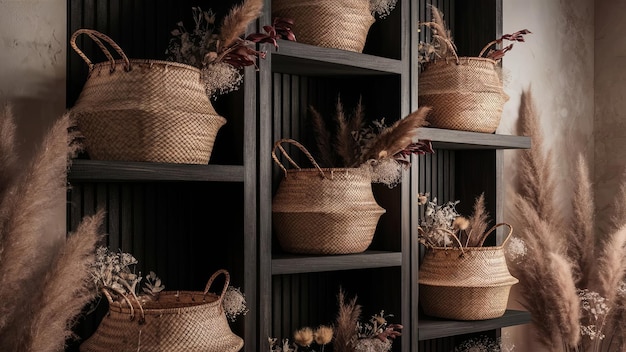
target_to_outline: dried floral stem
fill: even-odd
[[[482,194],[476,198],[473,209],[473,213],[469,218],[469,223],[470,235],[467,236],[467,240],[463,242],[465,242],[468,247],[478,246],[485,238],[481,235],[486,234],[488,226],[489,219],[489,215],[486,210],[485,207],[484,193],[480,193]]]
[[[347,303],[343,289],[340,289],[338,296],[338,303],[339,307],[336,321],[335,334],[335,338],[333,342],[333,351],[354,352],[354,348],[353,343],[356,339],[356,329],[361,313],[361,306],[356,303],[357,299],[356,295]]]
[[[587,164],[585,158],[581,155],[578,156],[576,171],[577,181],[574,186],[574,190],[572,202],[573,210],[573,214],[570,229],[571,236],[569,236],[568,247],[568,257],[571,258],[573,272],[575,276],[575,280],[578,287],[586,287],[589,279],[589,271],[593,264],[592,259],[594,256],[594,232],[593,225],[595,222],[594,218],[593,199]]]

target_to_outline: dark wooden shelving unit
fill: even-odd
[[[230,165],[199,165],[143,162],[109,161],[87,160],[76,159],[72,161],[71,169],[67,176],[70,181],[123,181],[140,182],[163,181],[205,181],[228,182],[243,182],[244,178],[244,166]]]
[[[479,192],[485,191],[489,211],[496,221],[503,221],[503,149],[528,149],[531,144],[529,137],[422,128],[416,138],[432,140],[436,154],[414,157],[399,186],[391,189],[374,185],[374,196],[387,211],[380,219],[371,247],[364,253],[326,256],[288,254],[281,250],[272,231],[272,197],[283,173],[271,159],[273,141],[291,137],[311,149],[315,145],[309,121],[309,108],[313,106],[324,116],[332,116],[338,95],[349,112],[361,98],[369,121],[384,117],[387,122],[399,120],[418,108],[417,92],[418,68],[416,58],[418,41],[423,32],[418,32],[417,24],[427,11],[427,0],[399,0],[389,17],[372,25],[363,54],[281,40],[277,51],[269,44],[260,44],[268,57],[258,62],[259,69],[247,67],[242,88],[215,102],[216,110],[229,121],[219,132],[209,165],[193,165],[121,161],[73,160],[67,179],[72,187],[68,199],[68,230],[73,230],[79,218],[103,206],[109,211],[105,223],[109,245],[135,254],[147,269],[163,269],[167,288],[194,289],[205,283],[207,272],[225,267],[231,271],[231,283],[244,291],[250,310],[232,329],[245,340],[244,352],[267,351],[267,337],[290,338],[296,328],[332,323],[336,313],[337,287],[345,287],[350,295],[357,295],[366,315],[383,309],[404,326],[402,336],[393,343],[393,352],[446,351],[456,335],[485,331],[498,332],[501,327],[529,323],[529,313],[509,310],[500,319],[466,322],[437,319],[420,315],[418,283],[420,248],[417,239],[416,221],[420,215],[415,200],[418,192],[429,192],[443,200],[457,199],[468,205]],[[189,0],[156,2],[130,0],[123,5],[109,7],[86,0],[68,1],[68,36],[79,27],[96,29],[116,38],[130,57],[159,58],[169,37],[169,30],[197,4]],[[461,50],[492,40],[501,30],[501,0],[439,0]],[[76,98],[86,74],[84,62],[70,52],[68,56],[68,106]],[[235,1],[213,1],[201,7],[224,13]],[[271,23],[271,0],[267,0],[256,28]],[[98,322],[92,319],[79,328],[78,336],[89,336]],[[303,155],[291,155],[303,166],[308,162]],[[155,21],[136,20],[138,11]],[[97,47],[84,42],[87,53],[97,51]]]
[[[315,256],[293,255],[275,256],[272,260],[272,275],[329,271],[359,269],[389,267],[398,266],[402,266],[402,252],[365,251],[365,253],[328,256]]]
[[[419,331],[418,336],[418,340],[427,340],[479,332],[502,328],[505,327],[530,323],[531,319],[530,313],[526,311],[512,310],[507,310],[502,317],[487,320],[473,321],[453,321],[428,317],[420,317]]]

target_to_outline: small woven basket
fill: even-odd
[[[504,253],[504,247],[512,232],[512,228],[509,224],[501,223],[493,227],[489,232],[493,232],[498,227],[504,225],[509,226],[509,232],[502,245],[489,247],[433,247],[427,248],[423,261],[419,268],[419,290],[420,302],[425,313],[430,316],[458,320],[483,320],[501,317],[506,310],[510,288],[519,281],[509,273]]]
[[[89,76],[74,107],[69,111],[76,119],[78,128],[84,137],[85,148],[91,159],[201,164],[208,164],[218,130],[227,122],[216,113],[206,93],[200,78],[200,71],[195,67],[179,63],[158,60],[128,59],[120,47],[109,37],[97,31],[86,29],[79,29],[71,36],[70,45],[89,66]],[[109,61],[95,64],[77,47],[76,40],[80,34],[87,34],[106,55]],[[115,60],[102,42],[107,42],[122,58]]]
[[[281,181],[273,199],[272,209],[274,230],[281,248],[286,252],[302,254],[341,254],[360,253],[366,250],[372,242],[379,218],[386,211],[374,200],[371,184],[371,176],[367,171],[357,168],[334,168],[324,169],[320,168],[309,152],[297,141],[289,139],[283,139],[276,142],[271,156],[284,172],[284,177]],[[288,156],[281,143],[291,143],[304,152],[314,166],[314,169],[302,169]],[[280,150],[296,169],[287,170],[276,156],[276,149]]]
[[[485,48],[478,57],[457,57],[453,44],[447,43],[454,55],[425,64],[418,80],[418,95],[419,105],[433,107],[427,119],[431,127],[486,133],[494,133],[499,125],[504,105],[510,97],[504,92],[502,82],[497,69],[497,61],[487,58],[481,57]]]
[[[243,347],[243,340],[231,331],[222,305],[223,298],[229,283],[229,273],[222,269],[214,273],[209,280],[204,291],[164,291],[159,294],[158,300],[146,302],[143,306],[136,302],[128,304],[112,300],[110,294],[105,294],[109,302],[109,312],[103,319],[95,333],[80,346],[81,352],[200,352],[237,352]],[[208,292],[215,278],[220,274],[225,276],[225,283],[220,295]],[[140,318],[134,315],[140,310]]]
[[[294,19],[292,30],[299,42],[322,47],[333,48],[357,52],[362,52],[371,26],[375,21],[370,9],[370,0],[272,0],[272,16]]]

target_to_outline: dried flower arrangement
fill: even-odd
[[[275,18],[272,25],[263,26],[265,33],[254,33],[242,38],[248,25],[260,16],[263,5],[263,0],[245,0],[241,4],[233,6],[229,13],[223,20],[219,26],[215,25],[216,15],[211,9],[205,11],[198,7],[192,7],[194,26],[193,31],[187,31],[182,21],[177,22],[177,28],[171,31],[172,36],[166,51],[167,60],[184,63],[199,68],[208,96],[214,96],[224,94],[237,89],[242,81],[243,77],[241,69],[246,66],[256,65],[256,59],[265,57],[265,52],[258,51],[252,48],[254,43],[271,43],[278,49],[277,39],[295,40],[295,36],[290,29],[293,23],[290,19]]]
[[[309,327],[301,328],[294,333],[294,340],[292,344],[288,339],[282,339],[279,345],[276,338],[269,338],[269,352],[292,352],[296,351],[323,352],[326,346],[332,342],[332,351],[353,352],[387,352],[392,350],[392,343],[395,338],[401,335],[402,325],[387,322],[387,318],[394,317],[382,311],[378,314],[373,315],[368,322],[360,322],[362,307],[356,303],[357,296],[347,301],[343,289],[340,289],[338,296],[339,309],[334,327],[323,325],[319,327],[314,331]]]
[[[428,200],[429,194],[424,194],[420,193],[418,196],[418,205],[425,205],[424,216],[421,220],[418,228],[419,234],[419,242],[428,247],[483,247],[484,241],[491,231],[487,231],[489,222],[489,215],[485,208],[484,193],[477,197],[474,204],[472,216],[466,217],[459,214],[455,208],[459,201],[450,201],[441,205],[437,204],[437,198],[433,198],[432,202]]]
[[[418,45],[418,62],[421,67],[430,62],[433,62],[439,59],[447,59],[454,58],[458,60],[457,50],[452,37],[451,32],[448,28],[443,18],[443,14],[436,6],[430,5],[432,16],[431,21],[422,22],[418,25],[428,27],[431,31],[431,42],[426,42],[420,41]],[[513,43],[498,49],[491,49],[492,46],[500,44],[505,41],[516,42],[525,42],[524,35],[532,33],[528,30],[524,29],[511,34],[506,34],[490,42],[483,47],[478,56],[491,59],[497,62],[501,60],[504,55],[513,48]]]
[[[410,166],[410,158],[411,154],[422,155],[428,153],[434,153],[430,140],[421,140],[413,142],[418,128],[426,125],[425,119],[430,109],[423,106],[405,118],[397,121],[390,126],[386,125],[384,119],[373,121],[369,127],[365,124],[364,111],[361,101],[357,104],[352,117],[347,117],[339,97],[336,105],[335,124],[334,128],[328,126],[319,112],[311,106],[312,123],[315,139],[320,156],[320,165],[327,167],[362,167],[367,168],[372,176],[372,182],[385,184],[391,188],[399,184],[402,174],[402,169]]]
[[[518,245],[508,248],[507,257],[511,271],[518,278],[523,305],[531,314],[539,342],[551,351],[623,351],[626,347],[626,328],[624,324],[626,317],[626,258],[625,254],[626,236],[626,179],[622,180],[620,191],[615,199],[611,226],[605,231],[598,231],[596,240],[594,198],[586,160],[581,155],[577,161],[576,169],[573,173],[575,182],[572,199],[573,212],[570,220],[565,220],[556,202],[562,202],[556,191],[556,175],[552,170],[554,151],[545,149],[537,113],[529,90],[524,91],[521,98],[520,119],[523,134],[531,137],[533,142],[532,149],[521,151],[518,174],[519,185],[513,195],[513,208],[511,212],[516,221]]]
[[[0,204],[0,296],[0,351],[32,351],[51,352],[62,351],[75,335],[72,331],[74,325],[83,313],[83,309],[94,297],[90,284],[88,267],[94,258],[94,251],[102,236],[100,229],[104,213],[100,211],[84,218],[73,233],[57,232],[59,201],[65,199],[67,192],[67,170],[69,163],[79,150],[79,145],[72,143],[76,134],[67,132],[73,122],[67,114],[55,121],[31,160],[25,163],[17,151],[16,128],[11,108],[9,103],[0,110]]]
[[[493,338],[482,335],[484,336],[474,337],[463,341],[454,348],[453,352],[514,352],[515,346],[511,344],[503,343],[502,341],[502,337]]]
[[[140,292],[139,288],[142,284],[143,277],[136,270],[137,260],[132,254],[120,251],[114,252],[103,246],[99,246],[96,251],[96,257],[90,268],[90,272],[93,285],[98,292],[102,292],[111,302],[125,303],[140,310],[149,301],[159,301],[159,295],[165,288],[160,278],[151,270],[146,277]],[[236,320],[238,316],[246,314],[248,310],[244,294],[238,288],[229,286],[224,296],[222,303],[226,317],[232,322]],[[131,299],[135,302],[140,305],[132,304]]]

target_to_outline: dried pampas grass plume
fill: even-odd
[[[0,159],[3,183],[0,189],[0,283],[0,351],[23,351],[56,352],[64,349],[67,337],[72,336],[71,328],[84,306],[96,296],[91,287],[88,266],[94,261],[96,244],[101,237],[98,231],[103,215],[99,213],[93,217],[85,219],[76,232],[67,239],[64,232],[56,233],[59,229],[55,226],[58,206],[63,206],[66,195],[66,173],[70,157],[75,155],[78,146],[70,143],[74,133],[68,133],[68,128],[73,124],[67,113],[54,123],[31,161],[19,169],[11,166],[17,159],[14,136],[15,124],[9,107],[0,111],[0,136],[8,138],[0,143],[3,155]]]
[[[234,6],[229,13],[224,19],[220,28],[220,47],[217,52],[220,52],[224,49],[229,47],[244,34],[248,25],[260,16],[263,6],[263,0],[245,0],[242,4]]]
[[[363,155],[361,162],[365,162],[371,159],[378,159],[382,157],[391,157],[405,149],[408,145],[412,143],[419,127],[427,126],[426,117],[432,108],[428,107],[420,107],[405,118],[397,121],[392,125],[377,136],[367,153]]]
[[[354,345],[353,343],[356,339],[356,329],[361,313],[362,307],[356,304],[357,296],[353,297],[351,300],[347,301],[343,289],[340,288],[338,295],[338,303],[339,307],[336,321],[335,334],[335,338],[333,342],[333,351],[354,352]]]

